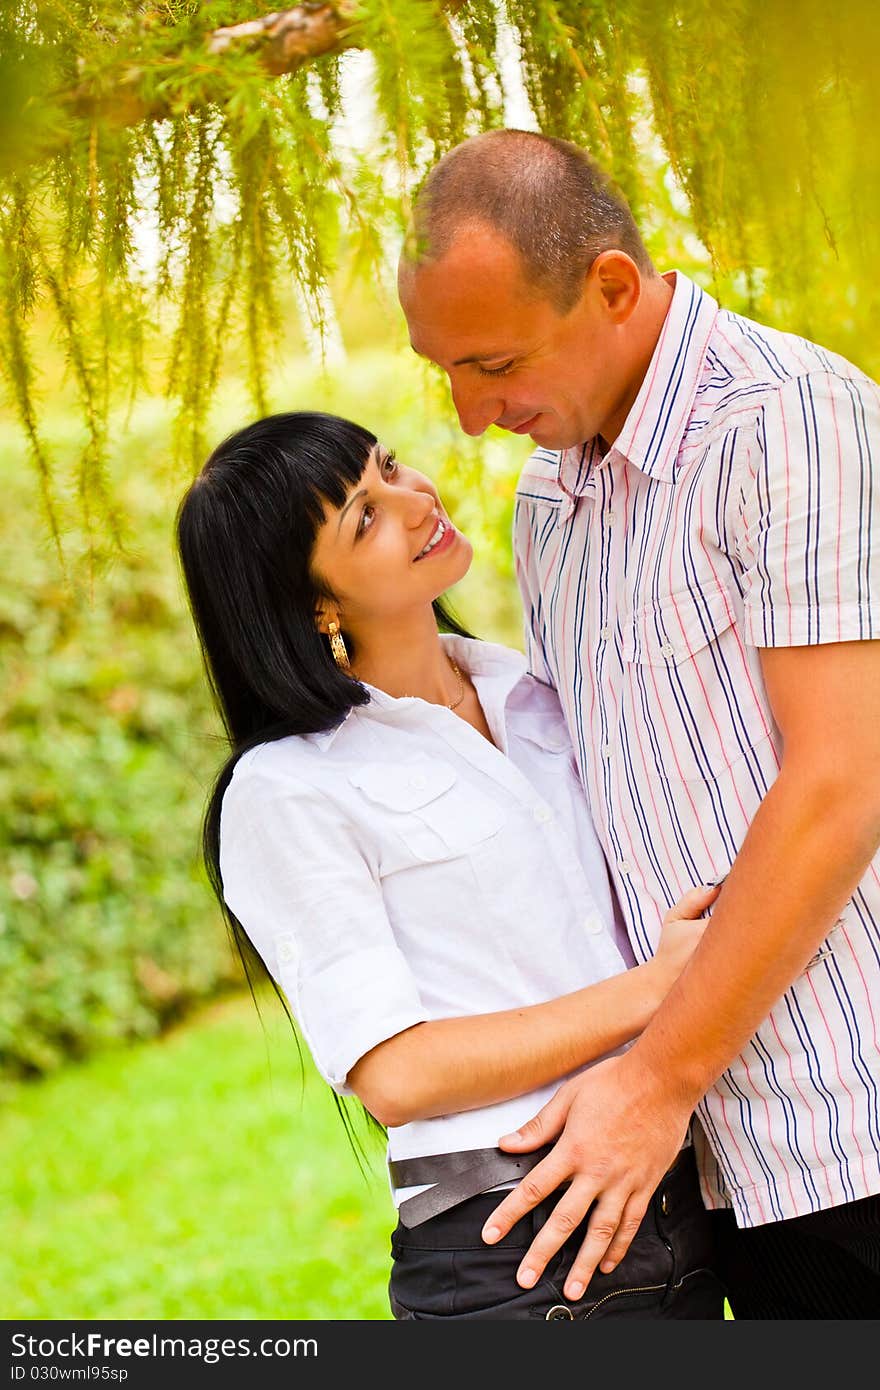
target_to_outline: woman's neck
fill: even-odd
[[[441,641],[432,608],[426,618],[399,624],[393,629],[384,628],[374,635],[351,634],[357,643],[351,672],[357,679],[367,683],[395,698],[416,697],[441,705],[449,705],[460,693],[460,686]]]

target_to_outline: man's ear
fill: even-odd
[[[619,325],[631,317],[640,299],[642,284],[639,269],[630,256],[618,249],[600,253],[595,259],[588,275],[592,280],[605,303],[609,314]]]

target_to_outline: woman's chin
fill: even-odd
[[[459,583],[467,574],[471,567],[473,559],[473,547],[470,541],[459,532],[454,550],[449,556],[449,562],[447,570],[444,576],[444,587],[441,593]]]

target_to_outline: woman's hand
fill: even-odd
[[[709,921],[708,917],[703,915],[718,897],[720,890],[719,886],[699,886],[691,889],[664,915],[660,938],[652,964],[656,967],[655,976],[664,997],[684,969],[696,948]]]

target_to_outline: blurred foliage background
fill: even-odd
[[[737,0],[720,11],[705,0],[565,0],[527,5],[511,0],[387,0],[301,5],[267,28],[253,0],[116,5],[107,0],[11,0],[0,11],[0,482],[0,1090],[10,1103],[0,1138],[18,1151],[2,1190],[9,1316],[387,1317],[378,1231],[392,1224],[386,1188],[364,1183],[329,1101],[289,1035],[274,1024],[269,1054],[198,862],[199,821],[208,784],[223,755],[219,723],[210,707],[172,550],[173,511],[193,469],[222,434],[271,409],[321,408],[352,416],[437,480],[450,513],[475,542],[476,564],[452,600],[475,634],[521,644],[509,543],[513,488],[529,444],[493,431],[477,442],[460,434],[442,380],[412,357],[394,292],[394,269],[413,189],[434,159],[463,136],[501,123],[544,130],[590,147],[630,199],[657,265],[684,269],[729,307],[821,341],[877,376],[880,127],[873,116],[880,64],[880,9],[870,0]],[[331,1273],[354,1259],[367,1262],[354,1290]],[[211,1234],[213,1209],[241,1254]],[[191,1010],[226,993],[237,996],[206,1016]],[[96,1221],[113,1234],[89,1248]],[[291,1175],[305,1165],[312,1176],[302,1190]]]
[[[206,452],[209,408],[226,365],[240,353],[255,411],[266,412],[272,354],[285,335],[289,289],[312,336],[327,343],[353,280],[370,281],[391,300],[393,271],[413,189],[438,154],[479,128],[519,122],[585,144],[612,173],[649,235],[694,235],[706,253],[716,291],[845,352],[865,349],[879,298],[872,270],[880,250],[880,127],[873,116],[880,69],[880,12],[874,0],[736,0],[720,8],[709,0],[338,0],[304,4],[263,17],[255,0],[165,0],[120,6],[112,0],[7,0],[0,13],[0,361],[39,481],[41,504],[61,554],[58,487],[75,485],[92,566],[113,553],[128,525],[111,480],[110,410],[115,399],[136,397],[149,379],[175,406],[170,448],[192,464]],[[86,435],[73,458],[50,450],[41,423],[41,394],[55,385],[40,356],[41,332],[50,323],[67,361]]]

